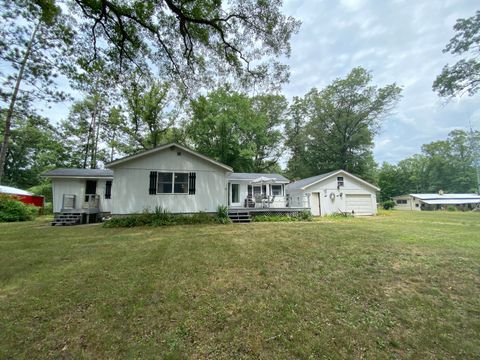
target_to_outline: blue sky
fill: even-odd
[[[302,26],[299,32],[292,40],[292,54],[288,62],[291,69],[290,83],[284,87],[284,93],[289,97],[303,94],[313,87],[322,88],[336,78],[345,76],[356,65],[371,70],[375,83],[379,85],[395,82],[404,88],[403,97],[392,114],[385,121],[382,131],[376,138],[374,153],[377,162],[395,162],[419,152],[422,144],[446,137],[451,130],[457,128],[468,128],[469,118],[475,128],[480,129],[480,96],[456,98],[446,103],[431,90],[433,81],[445,64],[455,62],[456,58],[441,52],[454,33],[452,28],[457,18],[471,17],[480,7],[479,1],[439,0],[393,0],[389,1],[371,0],[285,0],[284,12],[301,20]]]

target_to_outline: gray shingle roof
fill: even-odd
[[[323,179],[328,177],[333,174],[339,171],[340,170],[336,170],[331,172],[311,177],[299,180],[295,182],[288,185],[287,188],[288,191],[300,190],[304,187]]]
[[[232,180],[232,179],[237,180],[247,180],[251,181],[263,176],[264,177],[272,178],[276,180],[277,181],[288,183],[290,180],[279,174],[269,173],[230,173],[229,175],[229,179]]]
[[[58,168],[45,172],[42,176],[49,177],[89,177],[96,178],[109,177],[113,177],[113,171],[109,169],[89,169],[67,168]]]

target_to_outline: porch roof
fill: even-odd
[[[252,181],[261,177],[264,177],[274,179],[276,183],[281,183],[288,184],[290,181],[282,175],[273,173],[230,173],[228,178],[230,179],[228,180],[245,181]]]
[[[79,178],[113,178],[113,171],[109,169],[90,169],[68,168],[58,168],[46,172],[41,175],[45,177],[56,178],[62,178],[66,177]]]

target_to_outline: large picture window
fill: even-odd
[[[180,172],[157,172],[157,194],[188,194],[189,190],[189,174]]]

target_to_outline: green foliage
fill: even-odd
[[[38,210],[36,207],[27,205],[9,196],[4,195],[0,195],[0,222],[9,222],[26,221],[31,220],[38,214]]]
[[[4,177],[2,179],[2,183],[24,189],[40,184],[45,180],[40,177],[42,173],[54,167],[59,167],[68,166],[70,157],[66,150],[62,139],[56,128],[49,123],[48,119],[34,115],[18,116],[15,122],[12,126],[8,150],[6,157],[6,164]],[[4,131],[4,122],[0,122],[0,130]],[[0,111],[0,116],[2,119],[5,113]]]
[[[385,200],[387,201],[383,201],[382,204],[383,209],[388,210],[393,209],[395,206],[395,202],[392,200]]]
[[[281,222],[304,221],[312,221],[313,217],[309,211],[303,211],[299,213],[294,215],[252,215],[252,221],[255,222]]]
[[[206,213],[202,212],[187,215],[177,214],[173,214],[167,210],[157,206],[153,212],[144,211],[145,213],[118,217],[114,217],[103,223],[103,226],[107,228],[128,227],[147,226],[160,227],[158,226],[181,225],[208,224],[219,223],[229,223],[227,222],[222,222],[216,217]]]
[[[443,50],[457,56],[462,55],[466,58],[461,59],[453,65],[445,65],[441,73],[436,79],[433,84],[433,90],[437,92],[440,96],[445,96],[450,97],[467,93],[470,95],[477,93],[480,88],[480,49],[478,45],[480,37],[480,11],[477,11],[475,15],[469,18],[463,19],[458,19],[454,27],[455,35]]]
[[[232,167],[238,172],[269,172],[278,171],[278,161],[283,153],[283,149],[281,145],[283,137],[281,130],[286,120],[287,101],[283,96],[271,95],[261,95],[253,97],[230,90],[227,86],[211,92],[206,96],[202,96],[191,102],[192,121],[187,125],[187,133],[188,137],[198,151]]]
[[[219,205],[217,208],[216,219],[217,222],[222,224],[226,224],[231,223],[231,219],[229,217],[228,213],[229,211],[227,206],[223,205]]]
[[[48,181],[32,187],[27,190],[37,195],[44,196],[45,202],[45,203],[49,202],[50,204],[52,201],[52,185],[50,181]]]
[[[381,201],[387,200],[394,196],[412,193],[435,193],[442,190],[448,193],[465,193],[476,192],[476,173],[474,164],[475,152],[471,145],[473,143],[480,144],[480,132],[475,132],[471,138],[464,130],[453,130],[446,139],[423,145],[421,153],[401,161],[396,165],[384,163],[379,172],[379,186],[381,190]]]
[[[292,120],[287,129],[289,137],[287,141],[294,155],[289,163],[289,173],[295,176],[300,164],[302,176],[312,176],[339,169],[343,169],[354,173],[369,181],[375,182],[374,172],[376,167],[372,153],[374,137],[381,127],[381,121],[390,111],[400,98],[401,88],[394,83],[380,88],[371,84],[372,80],[371,74],[363,68],[354,68],[345,79],[337,79],[323,90],[312,89],[303,99],[295,99],[291,113]]]
[[[162,78],[168,77],[186,90],[200,89],[202,84],[207,87],[219,80],[234,79],[239,83],[246,86],[253,84],[277,84],[286,81],[288,74],[288,68],[277,60],[283,55],[289,56],[290,50],[289,42],[291,35],[297,31],[299,23],[295,20],[282,14],[282,2],[275,0],[234,0],[230,1],[214,0],[188,1],[131,1],[125,2],[80,0],[75,2],[61,1],[75,16],[78,24],[79,62],[83,68],[90,68],[95,60],[101,60],[120,75],[125,72],[138,68],[143,72],[150,68],[159,73]]]
[[[459,210],[458,209],[456,206],[450,205],[448,206],[447,206],[446,210],[450,212],[454,212]]]

